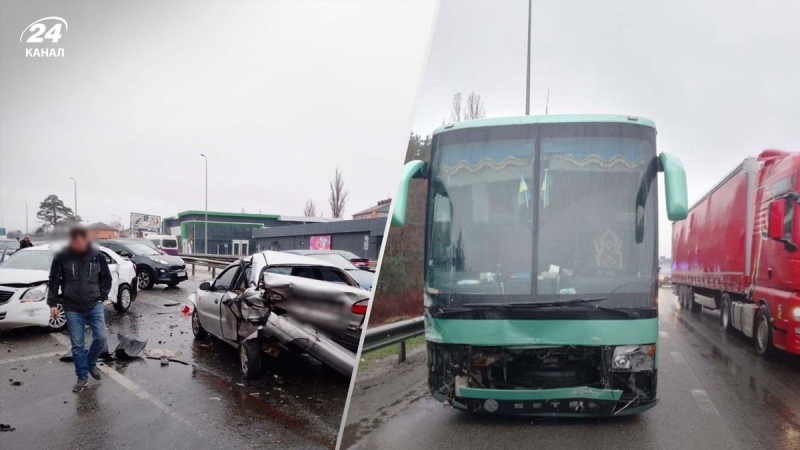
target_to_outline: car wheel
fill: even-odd
[[[56,332],[63,331],[66,327],[66,317],[65,312],[62,305],[58,303],[56,317],[51,317],[47,325],[47,329],[52,332]]]
[[[154,274],[148,269],[144,268],[139,271],[137,279],[137,284],[140,290],[148,290],[152,288],[155,283]]]
[[[241,367],[242,372],[245,378],[250,379],[257,378],[261,373],[263,353],[260,342],[256,339],[253,339],[242,342],[239,347],[239,351]]]
[[[756,328],[755,332],[756,350],[758,354],[764,357],[770,357],[775,353],[775,349],[772,338],[773,330],[770,320],[769,313],[765,305],[761,305],[756,316]]]
[[[200,322],[198,313],[196,307],[195,308],[192,314],[191,323],[193,333],[195,338],[199,340],[202,340],[208,337],[208,333],[203,327]]]
[[[720,324],[725,332],[732,332],[733,328],[732,323],[732,302],[730,296],[726,293],[721,296],[720,315]]]
[[[131,307],[132,297],[131,289],[128,285],[124,285],[119,287],[119,291],[117,296],[117,300],[114,304],[114,308],[119,312],[125,312]]]

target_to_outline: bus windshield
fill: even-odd
[[[652,128],[626,124],[600,123],[503,126],[458,130],[444,134],[434,141],[431,165],[428,204],[426,293],[441,307],[458,307],[475,303],[510,303],[560,302],[574,299],[607,298],[605,306],[626,307],[650,307],[656,272],[656,184],[652,182],[656,173],[655,132]]]

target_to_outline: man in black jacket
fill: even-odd
[[[69,245],[55,256],[51,266],[48,285],[48,295],[47,302],[51,309],[51,315],[57,315],[57,306],[61,304],[65,313],[75,369],[78,380],[72,392],[80,392],[85,388],[89,374],[98,381],[102,378],[96,367],[98,357],[105,347],[106,337],[103,302],[108,296],[112,283],[112,277],[105,258],[98,249],[91,247],[85,227],[73,227],[69,234]],[[88,324],[92,331],[92,342],[87,352],[84,343],[84,328]]]

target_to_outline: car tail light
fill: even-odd
[[[136,273],[138,273],[138,269],[136,264],[132,262],[135,274]]]
[[[365,299],[360,301],[353,304],[351,308],[351,312],[354,314],[359,315],[366,315],[368,306],[368,299]]]

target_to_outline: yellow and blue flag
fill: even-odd
[[[522,175],[521,173],[518,194],[518,205],[525,205],[526,207],[530,207],[530,193],[523,173]]]

